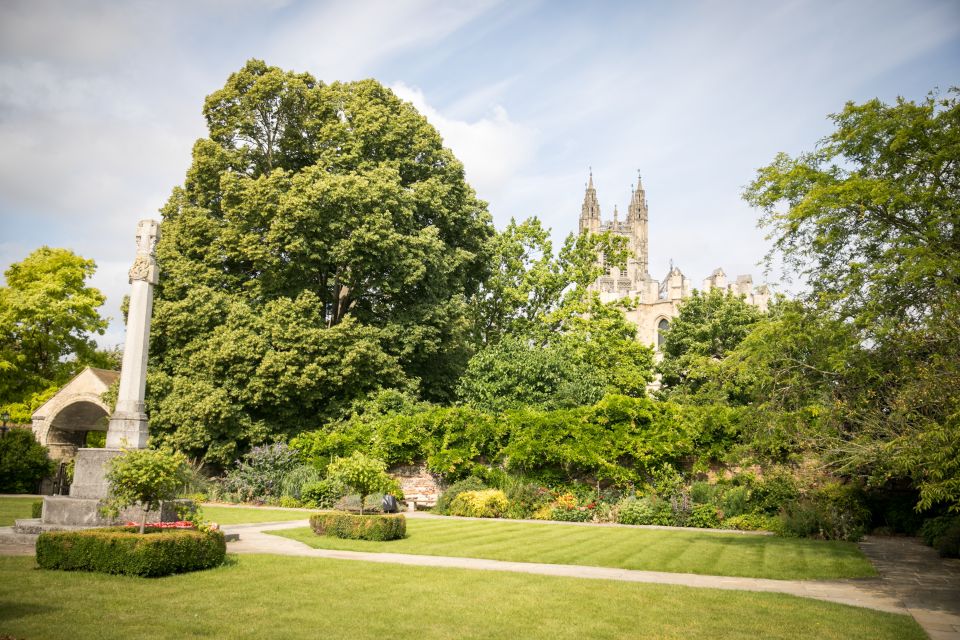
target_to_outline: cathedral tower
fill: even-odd
[[[592,169],[591,169],[588,182],[586,189],[579,222],[579,232],[599,233],[601,221],[600,214],[600,208],[593,182]]]
[[[639,277],[649,279],[648,225],[648,209],[645,194],[640,176],[638,171],[637,184],[632,196],[628,211],[627,221],[631,229],[631,251],[637,261],[637,271]]]

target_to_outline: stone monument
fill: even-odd
[[[153,290],[159,275],[154,253],[160,230],[159,222],[152,220],[141,220],[137,228],[137,254],[129,273],[131,288],[125,343],[116,408],[109,421],[105,448],[81,448],[77,452],[73,482],[68,496],[45,496],[41,522],[35,525],[35,529],[43,529],[106,525],[113,523],[99,512],[100,502],[107,497],[109,488],[105,478],[107,463],[127,449],[141,449],[146,447],[148,438],[148,423],[144,402]],[[166,506],[151,519],[162,521],[177,520],[175,505]],[[139,520],[140,510],[135,508],[127,510],[120,515],[119,521]],[[18,520],[18,528],[25,529],[23,525]]]

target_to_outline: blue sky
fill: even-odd
[[[930,89],[960,85],[960,3],[955,0],[740,2],[455,2],[442,0],[319,2],[196,0],[191,2],[5,1],[0,7],[0,271],[43,244],[69,248],[99,264],[93,282],[109,296],[103,312],[115,319],[102,344],[123,343],[118,305],[127,288],[126,272],[133,258],[136,220],[157,214],[173,186],[182,182],[194,140],[206,133],[200,111],[203,99],[251,56],[328,81],[375,77],[423,111],[465,165],[468,177],[501,227],[512,217],[541,216],[558,239],[576,227],[588,166],[592,166],[604,217],[609,217],[615,204],[624,210],[639,169],[650,203],[651,273],[661,278],[671,259],[697,284],[717,265],[730,274],[755,273],[767,247],[754,212],[739,199],[742,188],[779,151],[806,151],[831,129],[826,115],[840,110],[846,100],[923,98]]]

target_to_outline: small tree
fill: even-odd
[[[140,525],[140,534],[144,533],[148,511],[159,510],[162,501],[174,499],[189,479],[189,468],[185,456],[180,453],[172,453],[160,450],[141,449],[127,451],[112,460],[106,477],[110,485],[111,496],[104,511],[114,517],[118,515],[123,508],[138,504],[144,509]]]
[[[357,492],[360,497],[360,513],[363,514],[366,497],[373,493],[386,490],[390,486],[391,479],[386,473],[386,465],[383,461],[365,455],[356,450],[351,456],[334,461],[328,468],[329,478],[338,481]]]

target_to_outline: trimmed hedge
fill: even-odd
[[[226,551],[225,539],[221,531],[203,532],[195,530],[147,529],[147,533],[139,534],[136,528],[116,527],[75,531],[41,532],[36,544],[36,562],[43,569],[77,570],[154,577],[215,567],[223,563]]]
[[[404,538],[406,534],[406,523],[404,515],[400,514],[376,515],[358,515],[342,512],[327,512],[311,515],[310,520],[311,527],[316,534],[348,539],[356,539],[376,541],[385,541]]]

